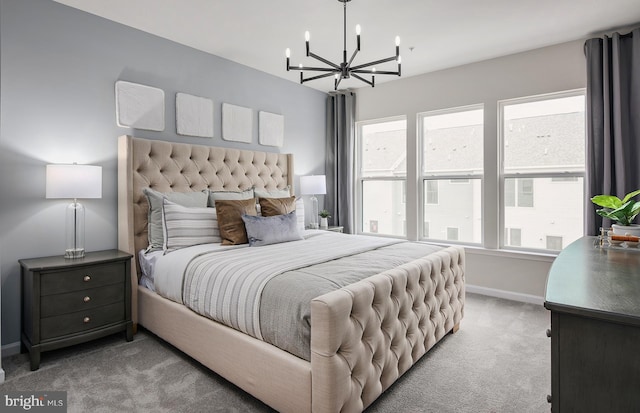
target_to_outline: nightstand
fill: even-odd
[[[87,253],[82,259],[66,259],[60,256],[20,260],[22,279],[22,343],[30,353],[31,371],[39,368],[41,352],[77,344],[125,330],[126,341],[132,341],[133,335],[131,312],[131,255],[117,250],[107,250]]]
[[[343,226],[329,226],[326,228],[319,228],[326,231],[338,232],[341,233],[343,232]]]

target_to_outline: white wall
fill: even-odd
[[[416,128],[416,114],[422,112],[484,103],[485,143],[484,149],[485,173],[483,208],[483,221],[484,249],[467,248],[467,282],[473,290],[498,294],[506,291],[516,298],[537,300],[544,295],[547,274],[553,258],[549,256],[524,256],[518,253],[498,251],[499,212],[496,207],[498,203],[498,100],[577,89],[586,87],[586,66],[583,51],[584,40],[580,40],[526,52],[381,84],[373,88],[357,88],[357,101],[356,120],[360,121],[402,115],[407,116],[408,168],[407,185],[418,186],[417,171],[417,160],[418,148]],[[417,191],[407,191],[407,236],[413,240],[418,238],[418,210]],[[403,59],[403,64],[410,64],[410,55]]]

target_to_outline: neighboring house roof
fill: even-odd
[[[585,116],[583,112],[570,113],[513,119],[507,122],[504,138],[504,163],[507,170],[516,168],[521,171],[546,169],[567,170],[584,169],[585,140],[584,133]],[[428,130],[425,137],[423,158],[427,173],[454,171],[482,171],[484,146],[482,125],[477,125]],[[363,172],[370,176],[398,176],[406,173],[406,130],[394,130],[367,134],[363,142]]]

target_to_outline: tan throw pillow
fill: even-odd
[[[290,213],[296,210],[296,203],[295,196],[284,198],[260,198],[259,202],[261,210],[261,215],[265,217],[280,215],[285,215]]]
[[[243,200],[216,200],[215,205],[218,221],[218,223],[222,245],[235,245],[248,243],[245,226],[241,216],[246,215],[257,216],[256,203],[255,198]]]

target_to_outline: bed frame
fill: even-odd
[[[199,315],[138,285],[136,277],[132,277],[132,310],[133,320],[217,373],[275,409],[284,412],[357,412],[365,409],[424,354],[449,332],[456,331],[463,316],[465,292],[464,281],[465,257],[463,247],[449,247],[401,266],[316,298],[311,302],[311,362],[306,361],[273,346]],[[161,192],[213,190],[241,191],[253,187],[271,190],[293,187],[293,155],[185,144],[120,136],[118,143],[118,192],[119,248],[134,255],[133,273],[140,274],[136,253],[147,246],[147,201],[141,189],[150,187]]]

